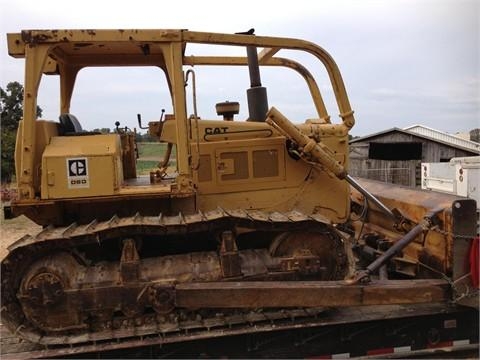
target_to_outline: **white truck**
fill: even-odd
[[[423,189],[442,192],[470,198],[476,200],[477,204],[477,216],[479,215],[480,201],[480,156],[473,156],[471,157],[464,157],[452,158],[450,162],[430,163],[422,163],[422,178],[421,185]],[[478,226],[479,222],[477,218],[477,235],[479,230]]]

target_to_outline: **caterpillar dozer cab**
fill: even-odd
[[[9,254],[2,262],[2,322],[17,334],[33,342],[45,344],[74,344],[187,331],[207,334],[211,328],[237,328],[267,319],[272,324],[286,317],[309,318],[326,307],[444,302],[459,298],[446,276],[472,289],[464,264],[474,232],[475,201],[443,195],[436,195],[355,180],[348,173],[348,133],[354,125],[354,117],[338,67],[328,52],[311,42],[287,38],[258,36],[250,33],[226,34],[173,30],[28,30],[8,35],[9,55],[25,59],[24,112],[18,131],[15,156],[18,197],[5,212],[11,217],[24,215],[45,227],[40,233],[20,239],[9,247]],[[163,70],[171,99],[172,112],[148,123],[149,133],[167,146],[164,156],[148,175],[137,175],[135,131],[117,126],[116,133],[102,134],[86,131],[70,109],[77,73],[86,67],[107,67],[150,66]],[[250,85],[246,91],[249,113],[247,119],[234,119],[239,109],[236,100],[212,104],[221,118],[207,119],[197,113],[195,71],[202,67],[229,66],[248,68]],[[261,82],[260,69],[282,67],[296,72],[305,80],[316,114],[315,118],[290,120],[280,111],[281,105],[270,106],[266,89]],[[341,121],[332,122],[312,72],[300,63],[282,55],[291,51],[309,53],[327,72]],[[60,119],[35,119],[40,80],[45,74],[60,77]],[[201,45],[217,48],[205,55],[189,53],[189,46],[199,50]],[[231,48],[241,49],[243,55],[232,56]]]

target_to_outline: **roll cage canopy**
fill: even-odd
[[[169,73],[166,56],[167,48],[173,43],[181,44],[182,65],[247,65],[247,57],[221,56],[185,56],[185,50],[188,43],[246,46],[251,45],[262,49],[259,54],[259,64],[265,66],[281,66],[293,68],[305,78],[311,91],[320,118],[329,118],[313,77],[305,67],[295,61],[274,56],[282,49],[303,50],[316,56],[325,66],[332,83],[341,116],[349,114],[351,111],[342,78],[334,61],[326,51],[313,43],[297,39],[237,34],[228,34],[196,32],[185,30],[155,30],[149,29],[121,30],[25,30],[20,33],[8,34],[8,46],[10,55],[17,58],[26,58],[27,49],[42,46],[48,46],[47,56],[41,70],[46,74],[61,74],[66,71],[76,74],[81,68],[96,66],[157,66]],[[170,85],[170,76],[167,76]]]
[[[341,118],[347,128],[354,126],[354,119],[342,78],[337,66],[331,56],[323,49],[314,43],[297,39],[239,34],[228,34],[167,29],[163,30],[144,29],[118,30],[89,30],[25,30],[20,33],[7,33],[9,54],[16,58],[25,58],[25,83],[23,140],[24,144],[21,156],[22,167],[20,183],[22,198],[33,198],[32,183],[33,163],[35,146],[34,125],[36,117],[36,101],[40,80],[43,74],[56,74],[60,76],[60,113],[69,113],[71,98],[77,74],[83,67],[114,66],[158,66],[165,72],[172,99],[176,119],[186,119],[184,79],[183,66],[188,65],[233,65],[248,66],[247,56],[194,56],[184,54],[188,44],[226,45],[257,48],[261,50],[258,54],[259,66],[281,66],[290,68],[298,72],[306,81],[319,117],[328,123],[330,119],[316,82],[311,73],[301,63],[275,55],[283,49],[304,51],[313,55],[323,63],[329,76]],[[183,149],[188,149],[186,120],[177,123],[177,139],[179,174],[189,174],[188,153],[182,154]]]

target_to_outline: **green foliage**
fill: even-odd
[[[136,136],[136,141],[137,143],[144,142],[154,142],[158,141],[158,138],[155,136],[150,135],[148,132],[144,134],[137,133]]]
[[[6,91],[0,87],[0,102],[1,120],[2,130],[14,130],[17,128],[19,120],[22,118],[23,112],[22,106],[23,98],[23,88],[21,84],[17,82],[12,82],[7,84]]]
[[[0,87],[0,103],[1,123],[2,129],[7,128],[11,130],[16,130],[18,126],[18,123],[21,119],[23,115],[23,95],[24,91],[23,86],[17,81],[8,83],[5,90]],[[37,105],[37,117],[41,117],[42,113],[42,109]]]
[[[470,140],[475,142],[480,143],[480,128],[475,128],[477,129],[473,129],[469,132],[470,136]]]
[[[111,133],[111,129],[109,128],[96,128],[91,131],[96,132],[98,132],[102,134],[107,134]]]
[[[16,131],[2,128],[1,133],[1,178],[2,182],[11,182],[13,175],[15,171],[14,162],[14,155],[15,147]]]
[[[0,100],[1,146],[1,181],[10,181],[15,171],[14,168],[14,156],[16,133],[19,121],[23,118],[23,86],[17,82],[9,82],[6,87],[5,90],[0,87]],[[37,106],[37,117],[42,116],[42,109]]]

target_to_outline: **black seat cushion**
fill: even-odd
[[[65,134],[72,133],[78,133],[83,132],[83,131],[82,127],[77,118],[73,115],[68,113],[65,113],[60,115],[59,119],[62,126],[63,131]]]

